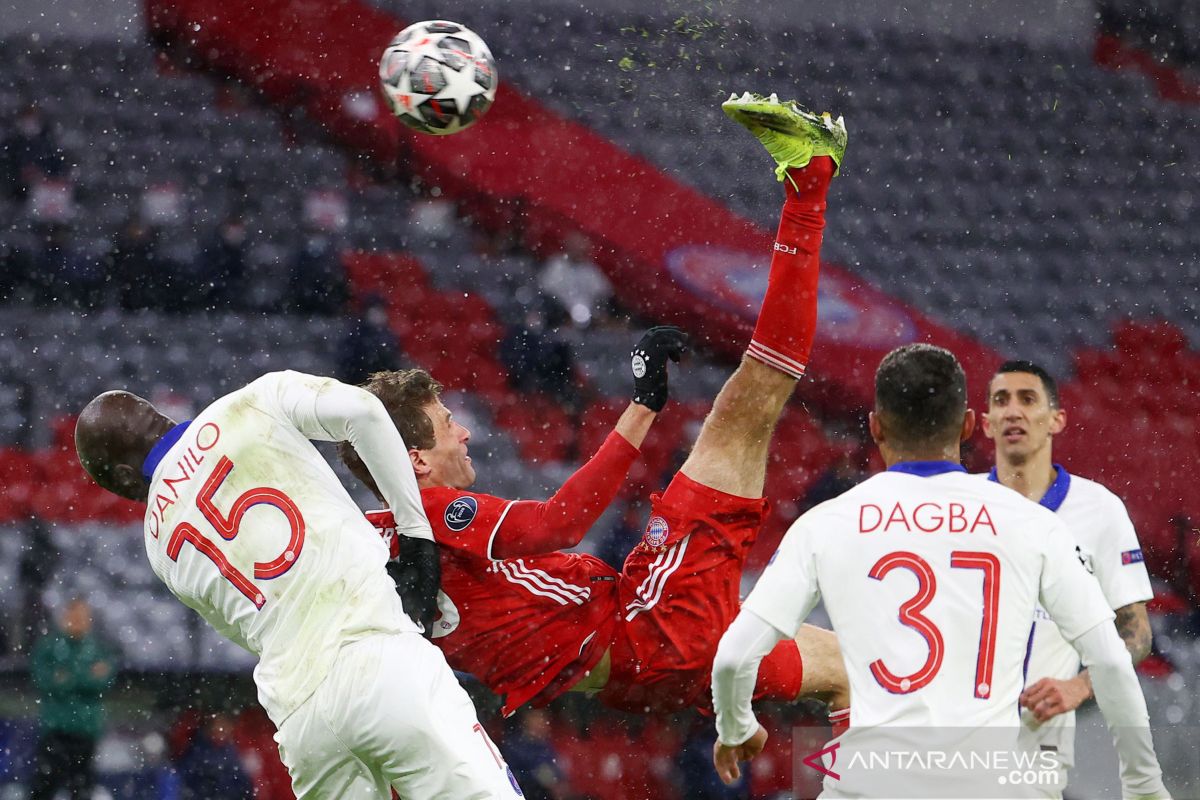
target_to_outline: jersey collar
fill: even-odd
[[[1056,463],[1052,465],[1056,473],[1055,479],[1038,503],[1052,511],[1057,512],[1066,498],[1070,487],[1071,476],[1064,467]],[[999,482],[996,466],[989,471],[988,479],[994,482]]]
[[[949,461],[909,461],[907,462],[899,462],[888,468],[888,472],[896,472],[908,474],[920,477],[930,477],[951,472],[967,472],[961,464]]]
[[[166,454],[183,435],[191,423],[191,419],[177,424],[164,434],[152,448],[143,462],[141,473],[146,482],[150,483],[153,475],[159,464]]]

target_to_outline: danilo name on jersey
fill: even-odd
[[[193,478],[205,460],[205,453],[213,448],[220,439],[220,429],[215,423],[207,422],[198,430],[193,443],[185,448],[182,456],[173,467],[165,471],[160,482],[159,490],[154,497],[148,501],[149,511],[149,531],[157,539],[166,510],[178,500],[179,493],[175,485],[189,481]]]
[[[986,505],[982,504],[972,511],[963,503],[922,502],[914,505],[896,502],[889,512],[877,504],[867,503],[860,506],[859,517],[859,534],[899,532],[918,533],[940,533],[963,534],[988,533],[995,536],[997,532]]]

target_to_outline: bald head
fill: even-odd
[[[78,457],[85,471],[103,488],[127,499],[146,502],[149,487],[141,474],[142,464],[155,443],[174,426],[175,422],[162,414],[147,400],[124,391],[110,391],[97,396],[81,412],[76,426],[75,437]]]

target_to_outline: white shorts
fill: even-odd
[[[392,786],[404,800],[482,800],[519,798],[523,796],[501,755],[478,722],[474,706],[448,666],[440,650],[416,633],[375,636],[343,646],[330,672],[311,697],[281,724],[275,737],[283,762],[289,770],[297,800],[389,800]]]

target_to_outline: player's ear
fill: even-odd
[[[966,441],[974,433],[976,426],[976,415],[974,409],[968,408],[964,414],[960,436],[960,441]],[[986,429],[986,416],[985,418],[985,431]]]
[[[875,411],[870,411],[868,419],[868,425],[869,431],[874,442],[878,445],[882,444],[885,440],[882,424],[878,415]]]
[[[412,447],[408,452],[410,460],[417,478],[419,479],[429,474],[431,470],[431,466],[424,456],[422,451]]]
[[[128,464],[116,464],[111,471],[112,492],[128,499],[146,502],[148,494],[148,488],[138,469]]]
[[[1067,422],[1067,416],[1065,410],[1059,408],[1053,410],[1049,429],[1050,435],[1055,435],[1063,431]]]
[[[977,415],[977,416],[980,421],[980,425],[982,429],[984,436],[988,438],[992,438],[992,427],[988,413],[987,414],[986,410]]]

